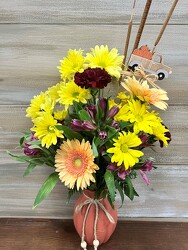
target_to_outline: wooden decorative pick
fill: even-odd
[[[131,68],[133,72],[139,66],[140,66],[147,72],[151,74],[156,74],[154,75],[158,76],[158,80],[163,80],[164,78],[168,78],[169,74],[173,73],[172,72],[172,68],[164,64],[162,55],[155,53],[154,51],[160,40],[162,36],[175,8],[178,1],[179,0],[174,0],[174,1],[167,16],[156,40],[153,48],[151,52],[147,46],[148,45],[142,46],[139,49],[137,48],[139,43],[146,19],[151,3],[151,1],[147,1],[139,29],[137,35],[132,54],[128,63],[129,68]]]
[[[162,36],[169,21],[175,8],[177,3],[178,3],[179,0],[174,0],[174,1],[168,14],[166,18],[159,34],[154,44],[154,46],[152,51],[153,53],[160,40]]]
[[[122,70],[124,70],[125,63],[127,55],[129,44],[131,34],[132,26],[133,17],[135,9],[136,0],[134,0],[133,4],[132,11],[130,19],[128,26],[127,34],[126,39],[124,51],[124,58],[122,64]]]
[[[145,24],[149,11],[152,1],[153,0],[147,0],[144,10],[140,24],[137,34],[133,49],[133,52],[137,47],[138,49],[138,47],[140,40]]]

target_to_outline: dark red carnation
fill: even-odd
[[[94,69],[89,68],[85,70],[81,73],[77,72],[74,77],[74,80],[77,85],[83,88],[97,88],[102,89],[108,85],[109,82],[110,84],[112,78],[104,69],[98,68],[92,68]]]

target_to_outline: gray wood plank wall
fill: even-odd
[[[59,82],[59,74],[56,67],[69,48],[82,48],[87,50],[97,44],[107,44],[111,47],[117,47],[122,54],[132,1],[112,0],[97,0],[93,1],[85,0],[53,0],[36,1],[18,0],[1,0],[0,5],[0,136],[0,217],[35,217],[58,218],[71,218],[76,196],[67,207],[65,203],[67,195],[66,188],[60,183],[45,201],[35,210],[31,209],[35,196],[40,186],[50,172],[48,168],[37,168],[30,177],[23,178],[22,174],[26,165],[15,162],[6,154],[6,150],[17,152],[16,148],[19,137],[19,131],[27,129],[31,126],[29,119],[25,118],[25,109],[32,97],[53,84]],[[172,132],[173,140],[168,149],[161,149],[156,146],[156,152],[147,149],[146,154],[156,157],[159,168],[149,175],[152,184],[146,188],[140,177],[135,183],[140,195],[134,202],[127,201],[119,211],[119,217],[126,219],[131,217],[149,219],[187,220],[188,216],[188,199],[187,192],[188,184],[187,180],[188,176],[188,60],[188,0],[180,0],[168,27],[157,49],[164,56],[165,64],[173,66],[173,73],[170,78],[160,83],[161,87],[166,89],[169,94],[169,110],[159,113]],[[171,4],[173,0],[154,0],[151,9],[140,45],[145,44],[152,47]],[[144,0],[139,0],[137,6],[134,21],[132,43],[135,36],[145,2]],[[110,91],[114,93],[116,87],[112,87]]]

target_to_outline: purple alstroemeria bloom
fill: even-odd
[[[96,126],[92,123],[88,121],[84,121],[82,124],[83,129],[86,130],[91,131],[96,129]]]
[[[122,166],[118,167],[115,163],[110,163],[107,167],[107,169],[113,171],[117,171],[118,177],[123,180],[125,180],[126,176],[128,176],[131,172],[131,170],[127,169],[129,170],[125,170],[124,167],[120,167]]]
[[[117,170],[117,168],[118,168],[116,164],[112,163],[110,163],[107,167],[107,169],[113,171]]]
[[[149,141],[149,136],[147,134],[143,133],[139,135],[140,140],[141,138],[142,144],[141,142],[140,147],[147,147],[152,145],[153,144],[149,144],[148,139]]]
[[[140,173],[145,183],[148,185],[150,184],[150,182],[146,174],[145,175],[145,171],[144,173],[141,169],[140,172]]]
[[[118,177],[123,180],[125,180],[126,176],[127,176],[132,172],[128,169],[129,170],[122,169],[124,168],[119,168],[118,171]]]
[[[110,119],[114,117],[119,111],[119,107],[117,106],[113,106],[108,112],[107,119]]]
[[[78,132],[81,131],[83,131],[82,123],[83,122],[77,119],[72,119],[71,123],[70,124],[71,129]]]
[[[88,113],[92,120],[95,121],[97,110],[96,109],[96,105],[92,105],[92,106],[85,107],[85,109]]]
[[[113,120],[111,124],[111,127],[115,128],[117,131],[121,128],[120,127],[117,121]]]
[[[106,112],[107,104],[108,100],[105,98],[101,98],[98,100],[98,104],[104,114],[105,110]]]
[[[101,140],[105,140],[108,136],[107,132],[105,131],[100,131],[99,133],[99,137]]]
[[[26,143],[25,141],[24,146],[24,154],[28,156],[34,156],[39,155],[37,154],[41,151],[38,149],[32,149],[28,148],[32,145],[30,143]],[[39,139],[33,136],[35,135],[32,135],[30,141],[38,140]]]
[[[141,166],[141,170],[145,172],[146,172],[150,171],[154,169],[153,162],[150,160],[147,161]]]
[[[73,129],[73,130],[78,132],[81,131],[91,131],[96,129],[96,126],[92,123],[88,121],[81,121],[77,119],[73,119],[70,124],[71,129]]]

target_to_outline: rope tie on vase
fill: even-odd
[[[141,78],[141,81],[147,80],[146,81],[149,83],[155,88],[161,89],[160,88],[155,82],[158,80],[158,76],[155,74],[146,74],[144,70],[143,66],[140,65],[135,68],[135,71],[121,71],[121,74],[124,76],[133,76]]]
[[[99,199],[95,199],[88,197],[85,193],[84,195],[87,199],[82,203],[77,206],[75,210],[76,213],[79,213],[82,209],[84,206],[88,205],[84,218],[82,228],[81,246],[84,250],[87,250],[87,244],[85,240],[85,230],[86,220],[90,209],[92,205],[95,205],[96,211],[94,225],[94,240],[93,242],[94,250],[97,250],[99,245],[99,242],[97,238],[97,225],[99,208],[103,209],[102,210],[105,214],[110,222],[114,224],[115,222],[113,218],[101,202],[102,199],[98,200]]]

